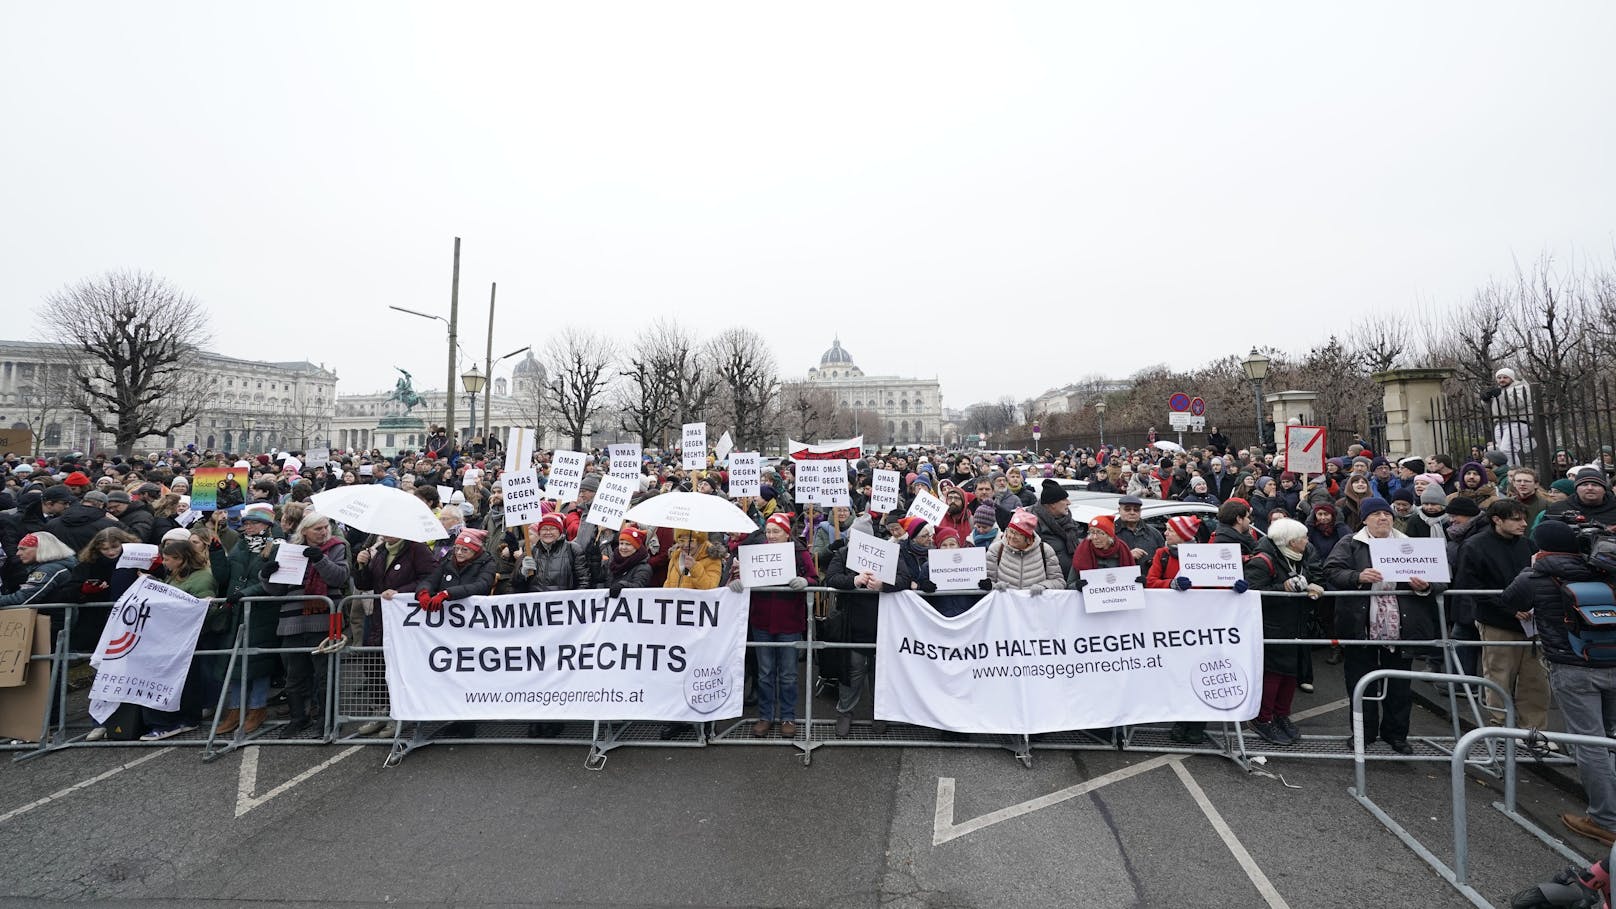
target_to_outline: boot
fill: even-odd
[[[244,733],[250,734],[260,728],[266,719],[268,711],[266,707],[259,707],[257,708],[249,708],[245,714],[245,720],[242,728]]]
[[[239,709],[235,708],[229,708],[222,716],[219,722],[215,734],[222,735],[233,733],[240,723],[241,717],[241,713]]]

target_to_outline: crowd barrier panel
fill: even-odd
[[[1490,908],[1493,904],[1469,883],[1468,788],[1466,781],[1467,760],[1465,756],[1489,740],[1503,740],[1506,762],[1503,780],[1504,798],[1492,806],[1565,859],[1580,867],[1590,864],[1588,858],[1516,811],[1516,776],[1519,766],[1513,758],[1517,742],[1550,742],[1567,746],[1587,746],[1616,751],[1616,739],[1507,727],[1479,727],[1468,732],[1459,740],[1450,759],[1451,814],[1454,860],[1451,868],[1368,796],[1363,767],[1359,767],[1355,786],[1348,792],[1402,842],[1475,906]],[[1609,852],[1610,867],[1616,867],[1616,844]]]
[[[766,745],[795,748],[806,765],[819,747],[922,746],[1008,750],[1027,767],[1035,750],[1116,750],[1223,755],[1249,768],[1252,757],[1360,760],[1355,735],[1307,735],[1291,746],[1272,746],[1246,734],[1239,722],[1209,727],[1210,744],[1193,746],[1170,742],[1166,725],[1151,724],[1096,731],[1079,730],[1032,736],[959,735],[898,723],[876,736],[868,722],[858,721],[845,739],[834,735],[835,717],[815,716],[820,655],[833,650],[875,652],[874,644],[819,639],[812,594],[848,594],[835,588],[817,586],[795,591],[783,587],[758,590],[804,595],[806,634],[801,642],[746,642],[747,649],[782,648],[801,653],[804,666],[799,682],[801,711],[795,737],[750,735],[756,714],[707,723],[665,724],[659,721],[566,721],[558,734],[535,738],[528,722],[396,723],[388,713],[384,648],[353,643],[330,656],[320,721],[302,736],[283,740],[274,734],[288,722],[274,717],[249,735],[242,726],[221,737],[217,732],[227,694],[221,686],[212,721],[196,732],[157,743],[83,740],[90,727],[69,724],[67,670],[73,660],[91,656],[68,649],[72,625],[79,609],[109,609],[112,604],[37,604],[29,608],[64,611],[63,626],[53,654],[33,657],[50,663],[52,696],[58,704],[39,744],[19,746],[35,754],[71,747],[116,747],[126,745],[201,745],[208,761],[250,744],[389,744],[389,766],[428,744],[588,744],[588,766],[601,767],[608,752],[619,747],[702,747],[706,745]],[[1463,734],[1459,696],[1468,700],[1474,725],[1486,725],[1486,712],[1476,695],[1486,680],[1458,673],[1458,652],[1467,647],[1532,647],[1534,642],[1487,642],[1452,639],[1447,633],[1445,597],[1459,593],[1489,595],[1498,591],[1451,591],[1433,596],[1444,635],[1436,640],[1398,642],[1400,648],[1440,650],[1447,673],[1424,673],[1413,677],[1445,687],[1453,737],[1410,737],[1420,751],[1413,760],[1444,760]],[[342,613],[345,628],[352,610],[380,599],[374,594],[349,596],[336,603],[324,597],[255,597],[242,601],[249,622],[252,609],[318,599]],[[248,646],[243,622],[231,649],[198,651],[201,656],[228,656],[225,680],[234,675],[237,665],[253,656],[302,652],[304,648]],[[1263,643],[1304,647],[1384,646],[1383,642],[1329,638],[1285,639]],[[359,735],[357,728],[369,723],[385,723],[391,735]],[[1363,755],[1364,760],[1410,760],[1384,748]],[[1252,591],[1256,596],[1307,599],[1306,593]],[[1375,595],[1364,591],[1326,591],[1323,597],[1358,597]],[[240,703],[245,703],[245,673],[237,682]],[[1490,759],[1482,769],[1496,765],[1498,757],[1487,740]]]
[[[330,655],[310,654],[327,660],[325,686],[312,694],[321,706],[318,720],[294,737],[282,737],[281,732],[291,721],[273,715],[275,711],[252,733],[245,731],[245,721],[239,721],[235,729],[221,737],[217,730],[225,713],[229,687],[236,686],[237,700],[244,716],[247,708],[249,679],[244,663],[253,656],[311,653],[309,647],[254,647],[246,640],[254,609],[275,608],[287,603],[323,602],[328,614],[336,607],[333,599],[325,596],[298,595],[277,597],[245,597],[240,602],[244,609],[235,641],[215,705],[214,714],[207,726],[202,760],[211,762],[231,752],[250,745],[263,746],[325,745],[331,742],[335,662]],[[243,666],[239,681],[231,681],[239,664]]]

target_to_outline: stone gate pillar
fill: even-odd
[[[1394,459],[1414,455],[1425,456],[1444,450],[1439,444],[1431,422],[1432,402],[1443,395],[1443,382],[1456,374],[1452,368],[1396,369],[1374,374],[1371,378],[1381,386],[1386,420],[1386,452],[1376,452]]]

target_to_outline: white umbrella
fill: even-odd
[[[1153,444],[1158,449],[1168,451],[1183,452],[1184,450],[1180,445],[1174,442],[1165,440],[1159,440]]]
[[[727,499],[712,495],[684,492],[670,492],[655,496],[628,510],[624,516],[624,520],[647,526],[684,529],[707,532],[748,533],[758,530],[757,525],[739,508]]]
[[[442,539],[446,533],[441,523],[422,500],[413,495],[394,488],[378,484],[347,486],[315,494],[311,500],[315,508],[320,514],[367,533],[394,537],[420,542]]]

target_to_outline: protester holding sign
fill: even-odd
[[[564,519],[560,514],[551,511],[538,521],[536,533],[537,540],[528,556],[522,559],[517,574],[512,580],[512,590],[516,592],[544,592],[581,589],[593,587],[589,557],[584,548],[576,542],[566,539]],[[464,532],[457,540],[457,547],[466,536]]]
[[[915,563],[912,558],[905,560],[901,552],[894,573],[894,584],[887,585],[869,571],[859,571],[848,566],[854,543],[834,549],[830,568],[825,578],[828,586],[858,593],[838,594],[837,605],[842,608],[837,625],[831,632],[829,640],[872,645],[869,649],[846,650],[846,667],[839,674],[836,735],[843,738],[850,733],[853,711],[873,683],[875,668],[874,647],[878,625],[879,591],[913,590]],[[901,521],[888,525],[896,529],[891,541],[901,544],[908,537],[904,525]],[[885,734],[887,723],[876,720],[871,723],[874,734]],[[910,527],[925,526],[922,520],[905,518]]]
[[[1100,568],[1127,568],[1137,565],[1134,555],[1129,547],[1118,539],[1114,518],[1108,515],[1102,515],[1090,520],[1088,536],[1077,546],[1068,574],[1068,588],[1080,589],[1084,586],[1079,576],[1080,572]]]
[[[232,624],[238,628],[245,624],[246,645],[253,648],[273,648],[278,646],[279,611],[272,604],[258,604],[250,609],[243,601],[246,597],[267,596],[261,574],[275,541],[273,534],[279,533],[273,508],[264,504],[255,504],[244,509],[241,520],[241,536],[221,565],[222,548],[211,553],[216,579],[222,567],[228,568],[229,580],[225,590],[233,609]],[[276,655],[259,653],[239,661],[231,677],[226,680],[226,704],[229,709],[218,725],[219,733],[234,732],[238,722],[247,734],[256,731],[266,719],[270,677],[280,662]],[[246,681],[246,711],[241,714],[243,677]]]
[[[778,721],[782,737],[793,738],[796,734],[796,703],[798,696],[798,651],[785,647],[754,647],[757,665],[756,686],[759,718],[753,725],[753,735],[767,736]],[[758,643],[787,644],[805,640],[807,611],[803,595],[757,590],[750,595],[748,640]],[[817,582],[818,575],[813,557],[800,541],[792,539],[790,515],[776,513],[769,518],[761,534],[762,541],[774,544],[792,544],[796,575],[785,585],[799,590]],[[737,562],[729,588],[737,593],[742,589]],[[748,544],[758,535],[747,537]]]
[[[351,578],[346,541],[332,533],[331,520],[310,509],[289,541],[278,544],[259,571],[265,594],[278,597],[304,595],[337,601],[347,593]],[[311,727],[323,701],[315,695],[325,690],[329,655],[309,652],[328,637],[331,606],[321,599],[293,600],[281,606],[277,630],[282,648],[297,648],[282,655],[286,673],[285,691],[290,712],[289,722],[280,732],[281,737],[295,737]],[[281,584],[269,580],[280,566],[275,559],[284,551],[295,551],[308,561],[300,583]]]
[[[163,740],[195,729],[200,722],[202,707],[209,701],[208,680],[214,669],[213,664],[219,657],[211,656],[204,658],[193,657],[181,694],[178,707],[172,711],[162,711],[146,705],[141,708],[142,720],[148,731],[139,738],[143,741]],[[187,541],[170,541],[162,544],[162,566],[166,573],[165,583],[205,602],[215,595],[215,581],[207,559],[195,551]],[[218,633],[222,628],[209,629],[217,614],[210,604],[195,649],[216,649],[230,646]],[[223,619],[228,623],[227,606]]]
[[[607,580],[610,598],[617,599],[624,589],[648,588],[652,586],[653,571],[650,562],[650,554],[646,546],[647,536],[645,531],[631,524],[624,524],[618,535],[617,544],[609,560],[607,568]]]
[[[1336,546],[1324,567],[1325,584],[1330,590],[1373,591],[1371,596],[1340,598],[1335,611],[1337,639],[1384,642],[1383,646],[1356,646],[1345,648],[1344,666],[1347,689],[1351,690],[1364,675],[1377,668],[1408,670],[1411,665],[1412,651],[1396,644],[1402,640],[1432,640],[1439,635],[1436,606],[1432,594],[1441,592],[1447,585],[1429,583],[1417,578],[1404,583],[1385,582],[1379,572],[1370,567],[1369,540],[1402,537],[1394,528],[1390,503],[1378,497],[1365,498],[1359,505],[1364,528]],[[1367,701],[1364,705],[1364,733],[1367,744],[1381,738],[1400,754],[1411,754],[1413,749],[1407,742],[1412,704],[1410,682],[1406,679],[1388,679],[1384,702]]]
[[[674,545],[670,554],[668,572],[664,587],[704,590],[721,586],[723,575],[724,546],[710,543],[708,533],[676,528],[674,535]]]
[[[1030,510],[1017,509],[1003,534],[987,549],[987,579],[982,583],[995,590],[1025,589],[1036,596],[1050,589],[1065,589],[1065,576],[1054,549],[1042,540],[1038,531],[1039,520]]]
[[[1315,600],[1324,592],[1319,582],[1322,567],[1307,538],[1307,528],[1299,522],[1288,519],[1273,522],[1268,533],[1244,565],[1244,576],[1251,589],[1274,592],[1305,593]],[[1283,746],[1294,744],[1302,738],[1291,720],[1292,701],[1298,686],[1303,662],[1311,662],[1310,649],[1295,645],[1267,643],[1264,648],[1263,698],[1259,711],[1251,726],[1258,736],[1270,743]],[[1266,641],[1306,638],[1312,602],[1300,598],[1263,596],[1263,636]]]

